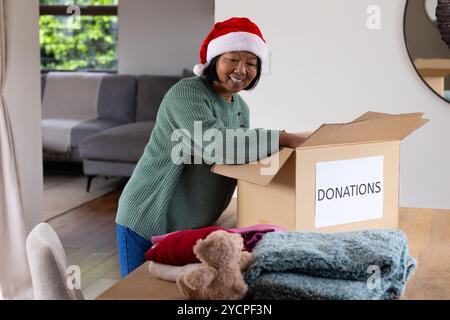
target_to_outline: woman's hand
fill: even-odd
[[[313,132],[304,132],[294,133],[280,132],[279,139],[279,145],[295,149],[296,148],[302,144],[312,133]]]

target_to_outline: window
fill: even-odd
[[[117,28],[118,24],[117,7],[118,0],[40,0],[40,17],[39,21],[40,31],[41,69],[44,72],[52,70],[65,71],[96,71],[117,72],[117,51],[118,35]]]

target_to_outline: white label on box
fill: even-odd
[[[319,162],[316,164],[315,223],[315,228],[332,226],[368,220],[378,219],[383,217],[383,199],[384,189],[383,178],[384,156],[375,156],[346,160]]]

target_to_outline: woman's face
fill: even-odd
[[[218,58],[216,68],[220,87],[223,90],[230,93],[235,93],[241,91],[249,85],[257,75],[257,56],[252,53],[243,51],[234,51],[232,52],[228,52],[223,54]]]

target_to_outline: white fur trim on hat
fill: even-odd
[[[246,51],[251,52],[260,58],[263,66],[267,61],[267,51],[268,49],[266,44],[260,37],[255,34],[247,32],[232,32],[219,37],[211,41],[208,46],[207,51],[207,62],[209,62],[215,57],[226,52],[235,51]]]
[[[203,74],[204,70],[209,64],[210,63],[207,63],[203,64],[198,64],[194,66],[193,71],[195,75],[200,76]]]

